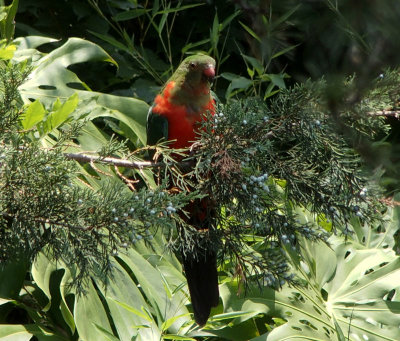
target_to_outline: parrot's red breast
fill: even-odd
[[[215,112],[215,108],[214,101],[211,96],[209,102],[197,111],[193,111],[191,108],[184,105],[174,104],[171,96],[171,92],[175,86],[175,81],[170,81],[165,87],[162,93],[156,96],[152,110],[155,113],[165,117],[168,119],[168,140],[175,140],[169,145],[173,148],[182,148],[189,147],[195,139],[197,127],[200,121],[204,119],[204,114],[208,111],[213,115]],[[208,89],[198,89],[199,95]]]

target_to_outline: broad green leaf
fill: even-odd
[[[257,71],[258,75],[262,75],[264,71],[264,68],[261,62],[255,58],[253,57],[242,54],[242,56],[245,60],[246,61]]]
[[[121,258],[124,262],[133,272],[145,295],[147,300],[156,311],[156,315],[160,321],[164,321],[174,316],[183,316],[175,321],[174,322],[171,331],[176,333],[179,329],[188,319],[184,317],[188,312],[184,304],[188,300],[180,292],[170,296],[174,288],[182,283],[182,275],[177,272],[175,268],[170,266],[166,269],[167,264],[164,262],[164,268],[160,266],[160,269],[154,267],[141,255],[137,251],[130,249],[126,255],[121,254]],[[168,274],[170,272],[177,273],[180,278],[179,282],[170,281],[172,276]]]
[[[286,89],[286,86],[284,80],[284,75],[282,74],[267,74],[267,75],[271,80],[272,83],[281,89]]]
[[[239,311],[248,312],[250,313],[239,318],[235,323],[240,323],[259,314],[265,314],[271,316],[279,316],[289,321],[287,323],[274,329],[268,335],[268,340],[275,340],[279,341],[287,339],[293,340],[297,340],[297,336],[302,335],[303,339],[307,339],[313,337],[318,340],[334,340],[334,328],[330,320],[329,315],[325,315],[321,307],[322,303],[312,290],[304,289],[301,291],[295,288],[284,288],[279,292],[265,287],[261,293],[259,288],[253,288],[247,293],[245,297],[238,298],[237,293],[237,288],[228,284],[221,285],[221,296],[224,303],[225,311]],[[267,334],[256,337],[253,336],[252,340],[266,340]],[[332,338],[326,336],[325,333],[331,333]]]
[[[107,108],[110,109],[109,116],[115,118],[123,123],[133,131],[139,138],[144,145],[146,142],[146,134],[145,130],[147,115],[149,107],[145,102],[132,98],[105,94],[101,96],[100,95],[98,100],[98,104]],[[99,115],[90,115],[89,118],[99,117],[102,115],[98,114]]]
[[[231,88],[232,90],[237,89],[246,89],[253,84],[251,80],[247,78],[240,76],[232,80],[231,84]]]
[[[5,264],[0,264],[0,297],[5,299],[16,298],[23,285],[26,275],[28,268],[28,264],[26,260],[21,259],[17,259],[12,262]]]
[[[1,35],[1,39],[6,39],[8,43],[12,38],[14,34],[15,24],[15,18],[18,8],[18,6],[19,0],[13,0],[10,6],[2,6],[1,11],[7,15],[2,17],[0,21]]]
[[[31,273],[33,278],[35,282],[41,290],[45,293],[49,300],[49,307],[51,303],[50,282],[50,278],[53,273],[58,269],[54,262],[51,262],[43,253],[39,253],[36,258],[32,266]]]
[[[67,303],[66,297],[72,293],[75,294],[72,286],[73,282],[73,278],[75,277],[75,267],[71,267],[63,266],[65,271],[63,275],[62,279],[60,283],[60,289],[61,299],[60,306],[61,314],[65,322],[70,329],[72,335],[75,331],[76,327],[74,316]]]
[[[183,324],[190,321],[188,312],[183,303],[187,301],[187,296],[180,291],[173,291],[185,281],[183,274],[177,268],[180,264],[175,265],[176,259],[171,255],[160,256],[164,251],[165,241],[160,233],[156,233],[150,247],[143,243],[137,243],[134,250],[128,250],[127,254],[121,251],[119,258],[124,262],[114,262],[112,276],[106,288],[98,287],[104,298],[110,311],[110,316],[121,340],[128,340],[132,339],[145,341],[155,339],[160,339],[163,332],[177,333],[181,334]],[[134,274],[134,280],[130,275]]]
[[[347,340],[348,335],[353,340],[400,340],[400,304],[397,293],[400,289],[400,258],[387,246],[393,243],[393,233],[398,229],[397,210],[388,209],[385,217],[386,223],[378,229],[372,226],[367,239],[363,235],[367,230],[354,235],[355,241],[350,238],[345,242],[343,238],[334,236],[329,239],[330,246],[323,243],[315,243],[301,239],[301,255],[292,257],[292,262],[299,277],[304,279],[305,286],[284,287],[279,292],[265,287],[261,293],[258,288],[250,288],[246,296],[238,297],[237,288],[233,283],[224,283],[220,290],[226,313],[240,311],[251,313],[235,320],[234,325],[240,326],[249,318],[255,318],[259,313],[285,322],[271,331],[251,339],[256,341],[265,340],[271,341],[290,340]],[[304,222],[312,222],[314,218],[303,210],[298,210],[298,216]]]
[[[87,88],[76,75],[67,68],[73,64],[91,61],[99,61],[115,63],[109,55],[97,45],[88,41],[76,38],[71,38],[63,45],[42,58],[37,63],[37,67],[31,74],[31,79],[24,83],[20,88],[21,95],[26,104],[33,100],[38,99],[43,103],[46,108],[50,109],[58,97],[62,100],[66,100],[76,93],[81,101],[88,101],[95,98],[97,105],[95,109],[107,108],[102,113],[101,110],[94,110],[90,118],[109,115],[121,121],[131,130],[133,135],[138,136],[141,142],[145,144],[145,126],[146,118],[149,106],[144,102],[137,99],[106,94],[99,93],[86,90],[76,90],[77,83],[82,88]]]
[[[73,315],[68,306],[65,297],[69,294],[74,293],[71,290],[71,282],[72,282],[70,269],[62,262],[58,260],[57,264],[49,259],[44,253],[39,253],[34,262],[31,270],[32,276],[36,284],[44,293],[48,297],[49,302],[43,310],[48,312],[51,307],[56,305],[59,310],[64,321],[69,327],[71,331],[72,335],[75,330],[75,324]],[[56,280],[55,272],[63,269],[62,277],[60,281]],[[52,293],[56,293],[57,300],[54,303]],[[61,299],[58,298],[59,295]]]
[[[132,279],[127,271],[118,263],[114,261],[114,271],[110,282],[106,288],[100,288],[110,310],[110,315],[121,340],[130,340],[135,337],[137,341],[142,341],[151,340],[152,336],[161,335],[152,317],[145,311],[151,309],[136,284]],[[133,326],[145,326],[137,329]],[[142,310],[143,306],[147,309]]]
[[[141,285],[143,291],[151,304],[158,307],[159,312],[165,312],[167,308],[165,300],[165,290],[162,281],[162,279],[158,271],[152,267],[150,263],[149,263],[138,253],[135,250],[131,249],[127,255],[121,255],[121,259],[133,270],[138,281]]]
[[[55,107],[53,106],[56,110],[50,113],[46,118],[43,125],[43,129],[45,134],[60,126],[63,122],[64,123],[76,108],[78,104],[79,99],[77,94],[75,93],[61,105],[61,104]]]
[[[3,60],[7,60],[12,59],[16,50],[16,46],[14,45],[10,45],[0,48],[0,59]]]
[[[0,305],[6,304],[11,302],[14,303],[17,301],[10,299],[8,299],[0,298]]]
[[[226,72],[225,72],[220,74],[221,77],[226,79],[230,81],[231,81],[241,76],[232,73]]]
[[[51,332],[43,329],[36,325],[30,324],[23,325],[17,324],[4,324],[0,326],[0,340],[9,341],[30,341],[34,335],[39,341],[69,341],[68,339],[54,334]]]
[[[27,109],[24,113],[21,123],[24,129],[29,129],[33,127],[38,123],[42,121],[47,111],[45,109],[38,99],[34,101],[34,102],[29,105]]]
[[[77,296],[75,301],[74,312],[76,327],[81,339],[86,340],[102,340],[104,333],[97,328],[96,325],[102,326],[103,329],[112,334],[112,330],[108,319],[106,310],[104,308],[95,288],[90,280],[85,290],[85,294]]]
[[[33,336],[33,334],[26,329],[28,328],[24,325],[14,324],[10,325],[0,325],[0,340],[11,341],[30,341]]]
[[[15,39],[14,38],[14,43],[18,46],[18,50],[36,49],[38,47],[44,44],[50,43],[58,41],[58,40],[53,38],[41,36],[28,36],[26,37],[19,37]]]
[[[386,224],[376,224],[376,226],[372,226],[366,223],[362,223],[358,218],[353,218],[351,222],[355,233],[353,237],[354,241],[357,241],[360,245],[367,248],[386,249],[392,249],[395,245],[395,240],[394,236],[398,230],[391,228],[386,228]],[[399,221],[399,215],[400,211],[397,207],[389,210],[386,214],[386,220],[393,221],[393,225],[394,224]],[[394,200],[398,200],[400,199],[399,195],[396,195]]]
[[[242,91],[248,89],[251,85],[252,87],[253,83],[250,79],[230,73],[225,73],[221,74],[221,76],[226,79],[231,80],[231,82],[228,87],[226,91],[225,97],[228,99],[230,97],[234,94],[234,90],[239,89],[238,91]]]
[[[29,102],[32,97],[34,99],[39,98],[46,108],[50,108],[55,100],[59,97],[65,100],[77,92],[83,93],[78,96],[83,99],[89,96],[92,97],[94,94],[88,91],[77,90],[69,86],[69,84],[82,84],[78,77],[72,72],[67,69],[70,65],[91,61],[99,61],[115,63],[109,55],[96,44],[77,38],[71,38],[63,45],[41,58],[36,67],[31,74],[29,80],[20,87],[20,92],[22,97],[25,102]]]

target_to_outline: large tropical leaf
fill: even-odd
[[[400,288],[400,259],[388,245],[394,245],[393,236],[398,227],[397,209],[389,209],[385,217],[387,223],[362,228],[358,221],[354,222],[356,232],[353,239],[333,236],[329,239],[330,245],[302,240],[302,251],[300,255],[292,257],[293,263],[298,272],[299,277],[305,285],[293,287],[284,286],[280,292],[267,288],[261,291],[257,288],[251,288],[245,297],[237,297],[237,287],[232,283],[221,286],[221,294],[226,311],[242,311],[251,313],[235,320],[233,325],[240,324],[259,313],[274,318],[280,318],[287,322],[269,332],[261,334],[252,340],[377,340],[400,340],[400,303],[396,294]],[[226,330],[218,335],[225,336],[230,330]],[[231,340],[245,340],[245,338],[236,337]]]
[[[75,270],[74,265],[68,266],[60,261],[56,262],[51,261],[43,252],[37,257],[32,267],[33,284],[47,300],[39,313],[54,324],[61,335],[77,333],[82,340],[140,340],[144,341],[166,339],[174,339],[191,340],[186,335],[192,324],[187,307],[188,299],[187,289],[180,265],[176,258],[165,250],[165,240],[160,234],[156,234],[151,246],[139,241],[135,247],[120,253],[113,262],[113,270],[108,279],[107,287],[95,280],[89,281],[83,294],[77,294],[71,285]],[[28,341],[32,335],[45,335],[45,332],[39,333],[40,329],[30,332],[25,326],[15,329],[0,328],[5,333],[25,333]],[[40,320],[32,315],[36,323],[40,324]],[[62,337],[54,333],[55,340]]]
[[[71,65],[87,62],[107,62],[117,64],[100,46],[85,40],[71,37],[65,44],[46,55],[33,52],[32,46],[36,47],[43,43],[52,41],[42,38],[32,37],[20,40],[16,54],[16,58],[21,59],[25,57],[35,58],[34,69],[30,75],[30,79],[20,87],[20,92],[25,104],[39,99],[48,111],[57,99],[65,101],[76,93],[81,101],[81,111],[86,111],[90,119],[102,116],[112,117],[123,123],[125,129],[130,130],[129,137],[137,136],[141,142],[145,144],[145,124],[148,107],[146,103],[138,99],[107,94],[91,91],[85,83],[80,80],[76,74],[68,69]],[[95,107],[90,100],[95,99]],[[90,103],[90,108],[84,106]]]

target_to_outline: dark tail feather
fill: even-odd
[[[189,257],[183,257],[183,263],[188,284],[194,315],[194,319],[199,326],[203,326],[207,321],[212,307],[216,307],[219,302],[218,277],[217,271],[216,256],[215,252],[210,251],[204,255],[200,255],[196,260]]]

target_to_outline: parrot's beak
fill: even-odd
[[[207,78],[210,81],[208,82],[212,82],[214,80],[215,76],[215,67],[212,65],[208,65],[203,71],[203,73]]]

